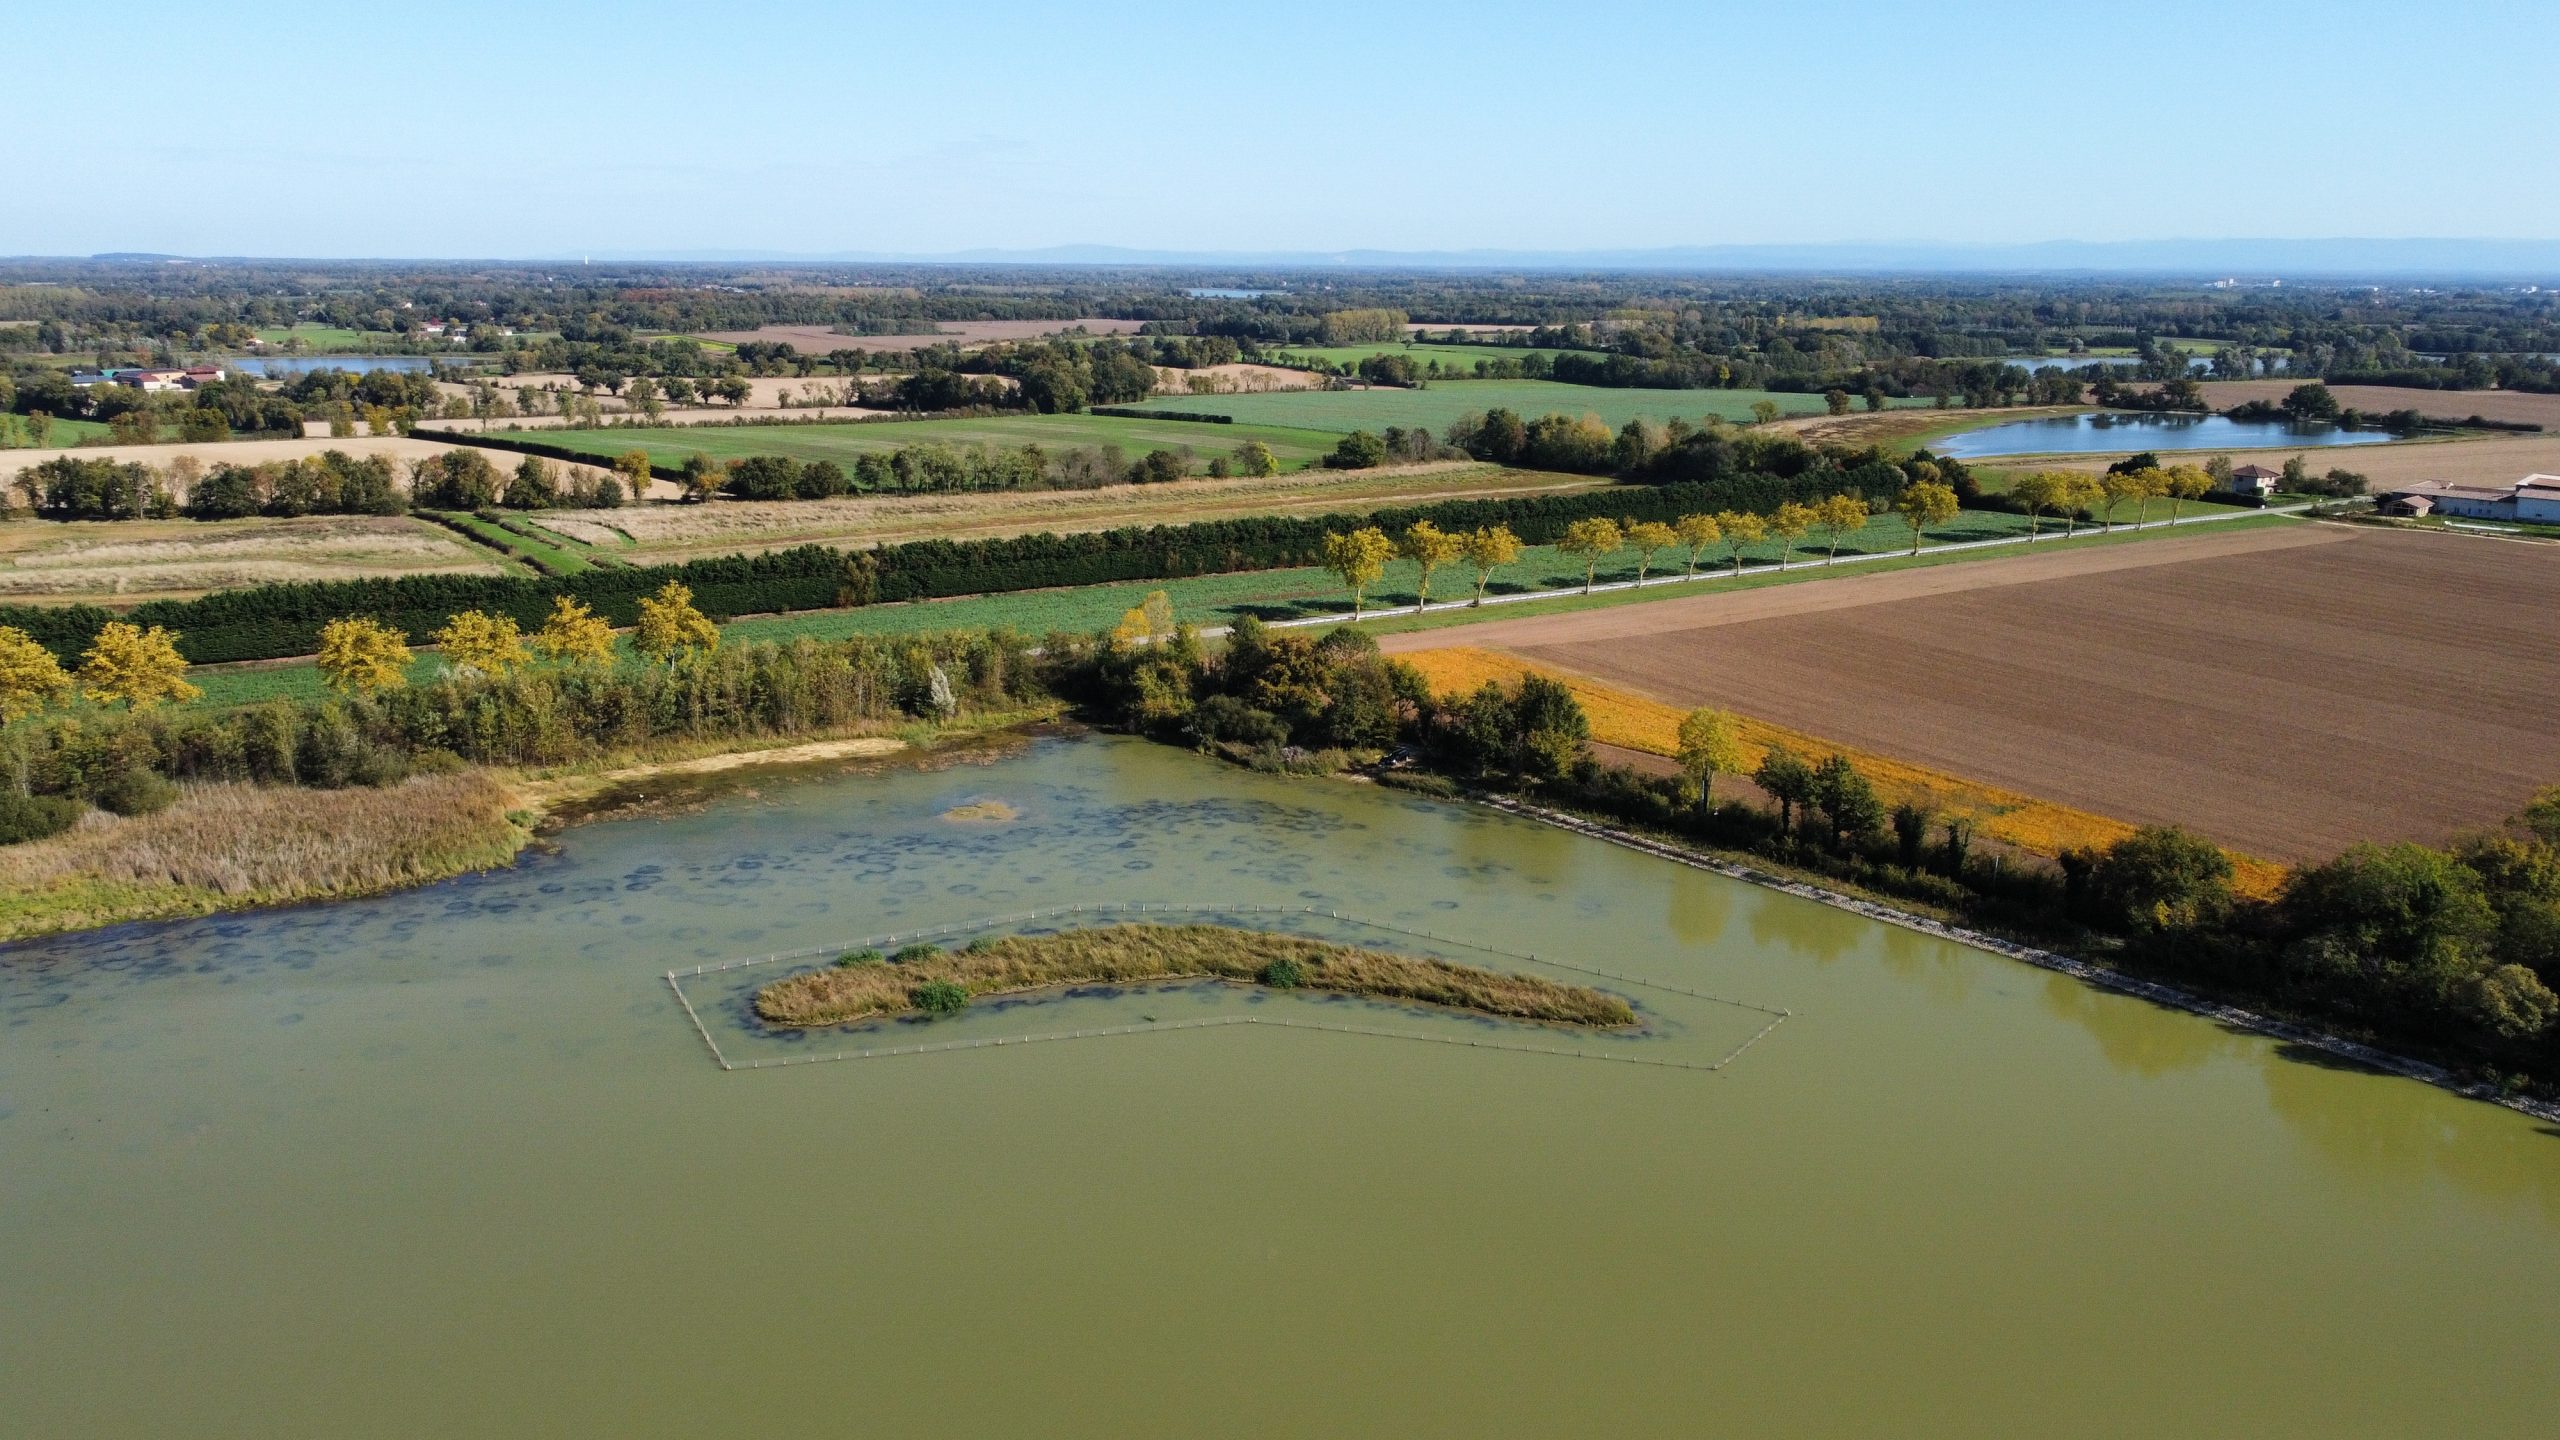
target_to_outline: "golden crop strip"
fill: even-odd
[[[1736,726],[1749,765],[1755,767],[1770,748],[1784,746],[1811,760],[1837,752],[1854,764],[1888,803],[1911,802],[1974,820],[1980,833],[2022,850],[2049,857],[2075,846],[2102,847],[2131,834],[2136,827],[2126,822],[1975,782],[1739,715]],[[1442,695],[1471,692],[1489,680],[1511,685],[1533,670],[1565,683],[1581,702],[1597,742],[1662,756],[1676,756],[1678,727],[1686,712],[1675,706],[1604,686],[1577,675],[1536,667],[1509,655],[1472,647],[1451,647],[1416,652],[1397,657],[1416,667]],[[2284,876],[2284,867],[2229,851],[2240,891],[2255,895],[2272,895]]]

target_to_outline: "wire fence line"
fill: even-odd
[[[1090,902],[863,937],[850,942],[807,947],[665,972],[664,978],[716,1063],[725,1071],[778,1068],[796,1065],[1015,1046],[1053,1041],[1244,1024],[1414,1040],[1474,1048],[1597,1060],[1703,1072],[1719,1071],[1791,1017],[1792,1011],[1456,938],[1417,928],[1344,915],[1333,907],[1197,902]],[[1290,915],[1320,917],[1363,928],[1414,937],[1772,1016],[1769,1022],[1724,1056],[1709,1062],[1531,1045],[1459,1036],[1438,1036],[1276,1017],[1225,1016],[1042,1033],[842,1050],[826,1054],[735,1061],[725,1054],[687,995],[682,980],[762,966],[796,962],[862,948],[876,948],[1065,917],[1131,914]]]

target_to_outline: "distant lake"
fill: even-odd
[[[289,376],[322,369],[337,369],[355,373],[377,370],[424,373],[440,360],[463,358],[417,355],[306,355],[286,356],[233,357],[222,362],[246,373],[266,377]]]
[[[2317,448],[2384,443],[2394,438],[2386,432],[2346,430],[2332,424],[2234,420],[2221,416],[2165,415],[2125,412],[2100,413],[2013,421],[1951,435],[1929,447],[1938,453],[1968,460],[2027,454],[2219,450],[2298,447]]]
[[[1195,298],[1256,299],[1276,292],[1255,289],[1190,288],[1185,292],[1188,297]]]

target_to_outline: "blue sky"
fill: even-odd
[[[511,256],[723,250],[923,252],[1090,242],[1163,249],[1564,249],[1869,240],[1985,242],[2190,236],[2560,236],[2560,3],[1990,4],[1080,4],[448,3],[412,6],[10,3],[0,119],[20,143],[0,211],[0,254],[151,250],[199,254]]]

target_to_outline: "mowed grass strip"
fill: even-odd
[[[1747,768],[1755,768],[1772,748],[1786,748],[1811,761],[1835,753],[1848,758],[1889,804],[1909,803],[1974,820],[1981,834],[2048,859],[2072,847],[2104,847],[2135,832],[2130,823],[1951,775],[1745,716],[1735,717]],[[1564,683],[1574,692],[1590,721],[1594,741],[1649,754],[1676,758],[1682,708],[1494,651],[1457,645],[1398,656],[1424,674],[1438,694],[1468,694],[1489,681],[1515,686],[1523,676],[1537,672]],[[2273,895],[2285,868],[2231,851],[2240,887],[2251,894]]]
[[[1270,424],[1214,424],[1078,414],[1007,414],[964,418],[831,424],[711,425],[654,428],[552,429],[495,434],[536,441],[606,460],[632,449],[646,449],[655,465],[676,466],[697,452],[720,462],[764,455],[784,456],[804,463],[825,459],[848,467],[857,456],[928,444],[1014,448],[1034,443],[1052,451],[1115,445],[1133,460],[1151,450],[1191,448],[1202,460],[1228,453],[1252,439],[1266,444],[1284,469],[1302,469],[1333,449],[1339,437],[1327,431]]]
[[[771,1025],[799,1028],[836,1025],[924,1008],[917,991],[928,985],[955,985],[972,997],[1095,983],[1115,984],[1204,977],[1431,1004],[1499,1018],[1600,1028],[1632,1025],[1633,1007],[1621,997],[1531,974],[1500,972],[1434,958],[1404,955],[1295,936],[1205,924],[1131,924],[998,939],[899,963],[869,957],[780,980],[758,989],[753,1002],[757,1015]]]
[[[1231,415],[1239,424],[1287,426],[1336,432],[1422,426],[1437,434],[1465,415],[1505,407],[1530,420],[1550,413],[1593,414],[1615,429],[1638,417],[1662,422],[1676,417],[1696,422],[1710,415],[1737,422],[1753,418],[1752,405],[1763,400],[1775,404],[1783,416],[1824,413],[1826,403],[1820,394],[1723,389],[1669,390],[1594,387],[1547,381],[1440,380],[1418,389],[1384,387],[1331,391],[1294,391],[1251,394],[1161,397],[1144,402],[1147,408]]]

